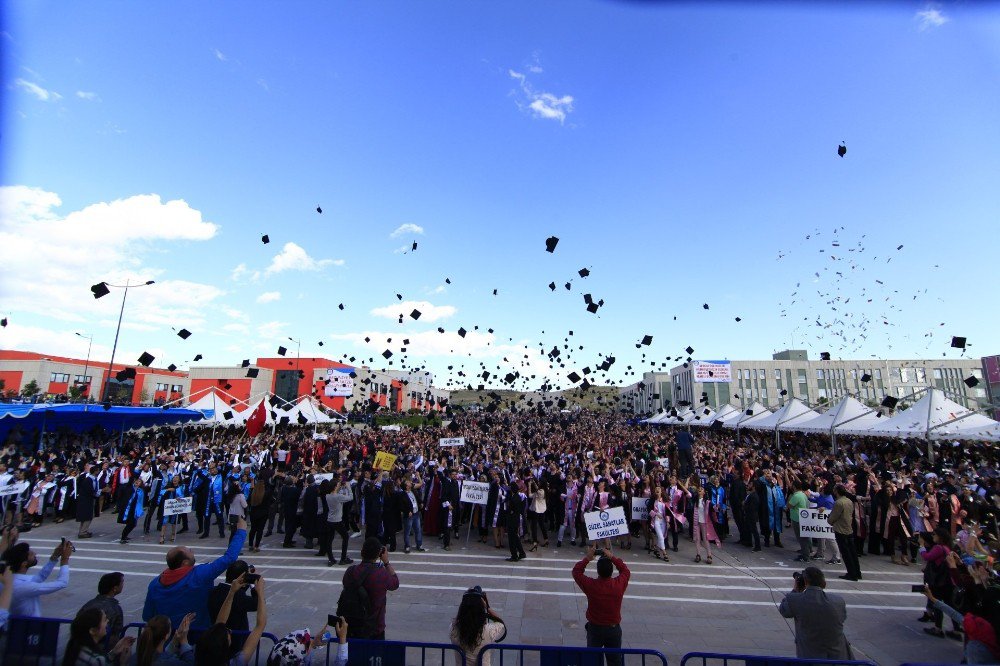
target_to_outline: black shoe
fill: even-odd
[[[557,539],[556,548],[561,548],[562,546],[562,541]]]
[[[416,548],[417,552],[427,552],[427,549],[426,549],[421,546],[419,546]]]
[[[206,533],[199,536],[199,539],[203,539],[208,538],[209,534],[207,533]]]
[[[762,548],[758,546],[752,549],[752,552],[761,552],[762,550]]]
[[[792,561],[799,562],[808,562],[809,560],[801,555],[800,555],[793,559],[795,560]]]
[[[320,552],[316,553],[313,556],[321,557],[326,556],[326,553]]]
[[[335,560],[331,560],[327,562],[327,566],[330,567],[334,566],[338,563]]]
[[[279,528],[277,531],[278,534],[283,534],[285,533],[284,530]],[[268,534],[270,534],[269,532]]]
[[[295,546],[294,542],[292,543],[283,543],[282,546],[284,548],[294,548]]]
[[[933,617],[925,614],[925,615],[921,616],[917,621],[922,623],[929,622],[933,621]]]
[[[262,536],[267,537],[268,537],[272,535],[272,532],[270,531],[268,531]]]
[[[840,575],[839,578],[842,579],[854,582],[861,580],[861,578],[848,575],[849,574],[843,574],[845,575]]]
[[[518,562],[520,558],[512,556],[513,557],[506,558],[505,562],[506,561],[511,562]]]
[[[339,562],[340,565],[349,565],[354,563],[354,560],[350,558],[342,558]]]
[[[410,549],[409,547],[405,547],[403,552],[406,554],[408,554],[410,553]]]

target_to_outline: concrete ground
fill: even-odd
[[[619,552],[633,572],[623,606],[624,647],[654,648],[667,656],[670,664],[679,664],[684,653],[699,651],[794,656],[793,627],[780,616],[775,605],[791,587],[794,551],[771,548],[758,553],[727,542],[712,566],[693,563],[693,545],[682,539],[679,553],[671,553],[671,563],[659,561],[640,550]],[[390,593],[387,616],[387,639],[447,643],[450,624],[464,590],[478,583],[488,593],[491,606],[507,622],[507,643],[583,646],[586,601],[569,573],[584,551],[565,542],[561,549],[541,548],[517,564],[503,561],[509,552],[473,541],[465,547],[464,538],[446,553],[436,538],[426,539],[427,553],[393,553],[391,559],[401,580],[400,590]],[[894,566],[884,558],[862,557],[863,581],[856,583],[839,580],[842,567],[821,564],[831,578],[827,590],[845,596],[848,606],[847,635],[859,659],[868,658],[884,666],[908,662],[956,664],[961,658],[961,642],[927,636],[918,620],[924,600],[909,588],[922,580],[919,568]],[[120,597],[128,622],[140,621],[147,582],[163,569],[167,545],[159,545],[155,534],[144,538],[139,528],[128,546],[116,543],[120,527],[104,516],[93,524],[95,539],[75,541],[70,588],[43,598],[43,615],[72,618],[79,606],[95,594],[99,575],[114,570],[126,573],[126,589]],[[327,568],[325,560],[302,548],[281,549],[279,534],[265,539],[262,553],[242,555],[268,580],[269,631],[279,636],[298,628],[318,629],[336,608],[344,567]],[[32,544],[43,563],[61,536],[75,538],[75,522],[34,529],[21,538]],[[188,532],[177,541],[192,546],[200,563],[222,554],[227,543],[215,535],[201,541]],[[351,540],[350,555],[358,561],[361,538]]]

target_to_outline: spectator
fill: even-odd
[[[680,463],[679,468],[680,477],[688,477],[694,470],[695,465],[692,448],[694,443],[694,439],[688,428],[680,430],[676,433],[675,438]]]
[[[226,624],[236,595],[246,584],[245,574],[234,580],[215,623],[204,632],[197,643],[195,651],[195,663],[201,666],[217,666],[224,664],[231,666],[246,666],[257,649],[261,637],[266,627],[267,617],[264,578],[258,578],[256,584],[259,602],[255,626],[246,639],[241,650],[232,656],[232,638],[231,631]]]
[[[236,524],[241,518],[245,521],[247,517],[248,505],[246,497],[241,490],[239,483],[235,480],[230,483],[230,489],[229,493],[232,497],[229,508],[229,527],[230,535],[229,540],[232,541],[236,531]]]
[[[794,532],[799,544],[799,554],[794,560],[798,562],[808,562],[811,557],[811,538],[802,536],[799,511],[809,507],[809,500],[804,491],[804,483],[797,478],[794,482],[794,491],[789,498],[787,504]]]
[[[0,632],[5,629],[10,616],[10,610],[13,593],[13,573],[10,567],[5,567],[3,572],[0,576],[0,581],[2,581],[2,589],[0,589]]]
[[[283,638],[276,642],[269,655],[266,666],[310,666],[314,664],[313,655],[325,639],[326,631],[329,625],[325,625],[318,633],[311,635],[307,629],[301,629],[290,633]],[[348,662],[348,647],[347,640],[348,624],[344,618],[339,618],[335,629],[339,644],[338,651],[332,666],[346,666]]]
[[[924,592],[933,608],[947,616],[956,624],[962,624],[964,636],[963,663],[970,664],[993,664],[1000,663],[1000,644],[998,644],[996,630],[990,619],[991,612],[995,616],[997,612],[995,596],[993,602],[994,608],[988,610],[986,594],[983,589],[977,586],[970,587],[965,593],[964,602],[966,613],[962,613],[935,597],[931,587],[925,583]]]
[[[464,593],[451,629],[450,638],[451,642],[462,650],[467,665],[475,663],[485,645],[502,641],[506,636],[506,627],[503,620],[490,609],[487,596],[479,586],[475,586]],[[482,655],[481,666],[490,666],[490,654]],[[462,658],[456,653],[456,666],[462,665]]]
[[[95,516],[95,507],[100,493],[99,482],[93,473],[93,469],[90,463],[83,464],[82,473],[76,478],[76,500],[75,513],[76,519],[79,523],[78,538],[91,538],[90,525]]]
[[[342,603],[349,587],[362,586],[367,593],[368,601],[367,616],[355,618],[351,612],[342,611],[338,604],[338,614],[345,616],[351,627],[350,637],[380,640],[385,640],[385,616],[388,591],[396,590],[399,586],[399,579],[390,563],[388,550],[384,547],[378,537],[369,537],[364,541],[361,551],[362,562],[351,566],[345,572],[342,581],[344,588],[341,598]]]
[[[196,615],[193,625],[197,628],[208,627],[211,623],[208,606],[208,597],[215,579],[236,561],[246,539],[246,523],[242,519],[238,522],[236,534],[223,555],[212,562],[195,566],[195,557],[191,549],[185,546],[171,548],[166,555],[167,568],[149,584],[142,615],[143,619],[148,621],[153,616],[159,614],[167,615],[173,624],[179,625],[187,613],[193,611]]]
[[[116,597],[124,590],[124,574],[120,572],[106,574],[100,578],[98,585],[98,594],[79,609],[83,611],[91,608],[97,608],[103,611],[108,621],[108,634],[113,642],[117,641],[123,634],[124,618],[122,607]]]
[[[835,538],[847,571],[840,578],[853,581],[858,581],[862,579],[859,560],[855,548],[855,540],[853,536],[853,529],[854,503],[847,495],[846,488],[841,484],[837,484],[834,489],[835,502],[827,521],[833,528],[835,534]]]
[[[587,597],[586,623],[587,647],[620,648],[622,644],[621,617],[621,608],[622,600],[630,578],[630,571],[627,566],[620,558],[614,557],[610,549],[603,550],[597,565],[598,578],[594,579],[585,574],[586,565],[597,557],[597,550],[592,544],[588,549],[586,556],[573,567],[572,574],[575,581]],[[607,659],[609,666],[620,666],[622,662],[621,654],[608,654]],[[615,567],[620,574],[615,577],[611,577]]]
[[[62,662],[62,666],[109,666],[113,664],[124,664],[130,655],[134,639],[130,637],[121,638],[109,653],[105,653],[101,647],[107,632],[107,618],[98,607],[79,611],[70,626],[70,637]]]
[[[227,624],[230,630],[244,632],[249,630],[248,612],[257,612],[258,606],[258,594],[255,587],[250,591],[247,586],[235,593],[232,603]],[[225,582],[217,584],[209,594],[208,603],[210,617],[214,619],[218,617],[234,581],[245,573],[254,573],[253,569],[244,560],[237,560],[226,569]],[[234,646],[242,647],[242,638],[237,636],[234,640]]]
[[[816,567],[809,567],[796,577],[794,589],[782,600],[779,609],[781,616],[795,619],[796,657],[802,659],[822,659],[849,660],[853,659],[850,647],[843,632],[843,625],[847,617],[845,600],[840,595],[828,594],[824,591],[826,584],[824,573]]]
[[[36,575],[28,575],[28,569],[38,564],[37,556],[26,542],[17,543],[6,550],[3,556],[7,566],[14,572],[13,597],[10,609],[10,615],[32,617],[42,617],[40,597],[63,589],[68,586],[70,574],[69,562],[73,547],[70,541],[63,541],[54,550],[47,564]],[[60,564],[60,571],[56,581],[46,582],[56,565],[57,560]]]
[[[336,483],[329,486],[330,492],[320,498],[321,503],[327,507],[325,518],[321,517],[327,524],[323,531],[324,541],[321,545],[321,551],[328,556],[328,566],[333,566],[339,562],[334,556],[333,543],[334,535],[339,534],[341,538],[341,556],[339,560],[340,565],[352,564],[354,560],[347,556],[348,542],[349,537],[345,507],[354,498],[350,486],[338,476]]]
[[[193,648],[187,640],[190,624],[195,617],[195,613],[188,613],[174,634],[173,641],[169,641],[172,628],[170,620],[166,615],[157,615],[150,619],[140,633],[135,654],[129,661],[129,666],[182,666],[193,661]],[[168,651],[168,643],[171,647]]]

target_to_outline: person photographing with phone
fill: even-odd
[[[345,572],[342,580],[343,588],[337,605],[337,615],[345,618],[350,626],[350,638],[385,640],[385,616],[388,591],[399,589],[399,580],[397,575],[389,561],[389,552],[377,537],[369,537],[364,542],[361,549],[362,562],[351,566]]]
[[[586,556],[573,567],[572,574],[575,581],[587,597],[588,603],[586,614],[587,647],[621,648],[622,641],[621,620],[621,603],[630,578],[630,571],[627,566],[621,559],[614,556],[610,548],[598,549],[592,544],[588,550]],[[591,578],[585,574],[586,566],[595,559],[599,557],[597,567],[598,578]],[[619,654],[608,654],[607,659],[608,666],[621,666],[623,657]],[[618,570],[618,576],[612,577],[614,569]]]
[[[484,646],[493,643],[501,642],[506,636],[507,632],[504,621],[490,608],[487,596],[480,586],[475,586],[464,593],[450,632],[450,641],[464,652],[464,664],[476,663]],[[490,666],[490,654],[482,655],[481,666]],[[456,654],[456,666],[463,663],[461,656]]]
[[[793,573],[794,587],[781,602],[779,609],[781,616],[795,619],[796,657],[802,659],[824,659],[847,660],[853,659],[850,646],[843,632],[843,625],[847,618],[846,603],[841,595],[825,593],[826,582],[824,573],[816,567],[808,567],[803,571]]]

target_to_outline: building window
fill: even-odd
[[[59,373],[50,373],[50,382],[55,383],[69,383],[69,374]]]
[[[156,386],[156,392],[165,392],[166,390],[166,384],[162,383],[157,383]]]
[[[89,384],[92,380],[92,376],[75,375],[74,379],[75,383],[84,383]]]
[[[932,372],[933,372],[933,378],[937,380],[941,380],[942,378],[942,370],[939,368],[934,368]]]
[[[828,397],[827,392],[827,390],[823,388],[819,388],[818,391],[818,397],[821,399],[825,399]]]
[[[905,387],[896,387],[897,397],[897,398],[902,399],[905,397],[906,392],[904,388]]]
[[[761,399],[765,401],[766,401],[768,397],[767,394],[767,389],[765,388],[761,388],[760,393]]]
[[[803,384],[807,384],[806,369],[798,369],[798,383]]]
[[[174,393],[180,393],[182,390],[182,385],[171,385],[171,391]]]
[[[909,369],[900,367],[901,368],[896,368],[901,382],[905,383],[909,383]]]
[[[978,368],[975,368],[971,370],[971,375],[981,380],[983,379],[983,375],[982,370]]]
[[[914,381],[922,383],[926,381],[926,376],[925,369],[921,368],[914,368]]]
[[[874,377],[879,380],[881,380],[882,376],[881,369],[876,368],[874,371]]]
[[[850,372],[850,377],[853,381],[857,379],[857,373],[856,369],[851,369]]]
[[[758,376],[760,380],[765,380],[766,378],[766,373],[765,369],[760,369],[758,373]]]
[[[780,380],[781,378],[781,370],[779,369],[775,369],[774,374],[775,374],[775,378],[776,380]]]
[[[824,370],[822,369],[817,369],[816,372],[816,377],[819,381],[820,380],[824,379]]]

